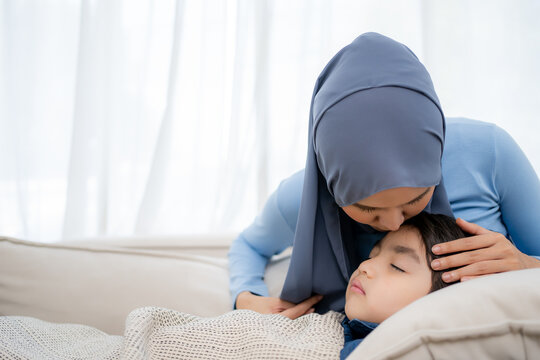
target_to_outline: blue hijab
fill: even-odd
[[[323,313],[329,310],[343,311],[345,292],[350,276],[361,260],[350,256],[351,244],[363,236],[379,233],[369,226],[357,223],[345,214],[341,208],[359,201],[382,190],[399,187],[423,187],[436,186],[432,198],[423,211],[453,216],[442,180],[441,165],[445,131],[445,119],[429,74],[412,51],[404,45],[380,34],[371,32],[361,35],[335,55],[323,70],[316,82],[311,103],[309,129],[308,151],[302,196],[290,265],[281,295],[282,299],[297,303],[314,294],[321,294],[325,296],[316,307],[316,312]]]

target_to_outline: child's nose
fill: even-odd
[[[359,273],[363,273],[367,275],[369,277],[373,276],[375,273],[374,259],[367,259],[361,263],[358,269]]]

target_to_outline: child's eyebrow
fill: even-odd
[[[393,251],[398,254],[404,254],[411,258],[416,262],[420,264],[420,260],[414,249],[405,246],[399,245],[397,245],[393,247]]]

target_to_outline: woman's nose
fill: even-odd
[[[381,225],[385,228],[390,231],[394,231],[398,230],[401,225],[404,221],[405,219],[403,213],[400,209],[393,209],[384,214],[380,216],[379,221]]]

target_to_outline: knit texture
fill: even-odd
[[[7,360],[34,359],[46,360],[67,359],[110,360],[119,358],[122,345],[122,337],[109,335],[97,329],[84,325],[51,323],[30,317],[18,316],[1,316],[0,321],[0,359]]]
[[[13,316],[0,317],[0,358],[5,359],[164,359],[232,359],[236,360],[251,359],[338,359],[344,341],[341,323],[345,315],[332,311],[323,315],[311,314],[292,320],[277,314],[261,314],[247,310],[239,310],[227,313],[217,317],[205,318],[163,308],[145,307],[134,310],[128,315],[124,336],[111,336],[89,326],[66,324],[55,324],[29,317]]]

